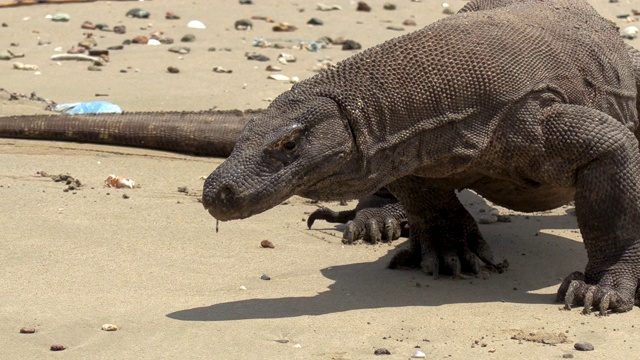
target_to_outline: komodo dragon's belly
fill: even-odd
[[[516,179],[510,180],[497,178],[476,174],[475,176],[467,174],[464,181],[453,181],[461,186],[458,188],[467,188],[474,191],[488,200],[496,204],[513,210],[527,212],[550,210],[561,206],[573,201],[575,193],[575,188],[569,187],[563,187],[547,184],[542,184],[524,179]]]

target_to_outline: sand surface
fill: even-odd
[[[587,259],[571,206],[544,213],[525,215],[502,210],[512,221],[480,226],[497,259],[507,258],[511,267],[503,274],[482,274],[479,278],[435,280],[419,271],[392,271],[385,268],[396,247],[404,245],[404,239],[392,244],[342,246],[341,227],[320,222],[308,231],[304,220],[317,206],[300,197],[247,220],[222,223],[217,234],[214,221],[196,200],[206,177],[223,159],[203,158],[156,151],[59,142],[0,140],[0,359],[374,359],[374,349],[385,348],[392,353],[382,358],[407,359],[419,348],[429,359],[561,359],[563,354],[573,354],[576,359],[640,359],[640,310],[604,318],[581,315],[578,309],[567,313],[553,302],[560,280],[572,271],[583,270]],[[315,10],[315,1],[255,0],[255,5],[239,5],[237,1],[96,2],[91,4],[37,5],[0,10],[0,49],[24,53],[26,57],[0,63],[0,87],[26,95],[32,92],[59,103],[98,100],[113,101],[127,111],[266,108],[268,101],[289,88],[291,84],[267,79],[266,64],[282,66],[282,74],[307,78],[318,61],[330,59],[335,62],[353,54],[336,46],[316,51],[251,47],[255,38],[318,40],[322,36],[353,38],[367,48],[412,29],[394,31],[385,27],[413,19],[421,27],[443,16],[439,1],[396,1],[397,11],[382,10],[383,1],[370,1],[371,13],[356,12],[352,1],[336,0],[342,11],[323,12]],[[126,35],[94,31],[100,49],[153,31],[162,31],[177,41],[173,44],[192,47],[186,56],[166,51],[171,46],[128,45],[122,50],[110,52],[110,62],[99,72],[88,71],[86,62],[49,60],[59,46],[65,51],[83,39],[82,21],[127,26]],[[275,33],[265,21],[255,20],[252,31],[235,31],[234,21],[260,14],[298,26],[296,33]],[[627,27],[617,16],[640,8],[640,1],[591,1],[602,14]],[[42,106],[27,101],[0,100],[1,114],[43,113]],[[35,176],[39,170],[50,174],[70,173],[85,185],[80,190],[63,191],[67,187],[48,178]],[[141,187],[126,190],[104,188],[103,181],[111,173],[134,179]],[[470,193],[460,195],[475,217],[492,205]],[[134,6],[151,12],[151,19],[131,19],[124,16]],[[14,61],[38,65],[40,74],[11,69]],[[44,17],[48,14],[70,13],[69,23],[54,23]],[[276,59],[282,51],[297,56],[297,63],[280,65]],[[258,52],[271,58],[269,62],[247,61],[245,52]],[[574,342],[590,342],[596,351],[581,353],[574,350]],[[188,20],[200,19],[208,29],[187,29]],[[308,27],[305,22],[313,16],[325,21],[323,26]],[[181,44],[179,39],[188,32],[197,36],[194,43]],[[110,333],[101,330],[103,324],[117,324],[121,329]],[[233,70],[233,74],[219,74],[212,71],[216,65]],[[68,348],[59,354],[48,350],[56,342]],[[165,20],[164,12],[174,10],[181,20]],[[260,240],[272,240],[275,249],[261,249]],[[19,334],[20,327],[36,327],[36,334]],[[180,68],[179,75],[165,71],[169,65]],[[230,48],[231,51],[208,51],[209,47]],[[454,11],[465,3],[451,0]],[[178,187],[188,187],[189,195],[178,191]],[[347,209],[335,203],[326,204],[336,209]],[[526,340],[542,339],[555,345]]]

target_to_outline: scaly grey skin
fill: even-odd
[[[230,154],[240,133],[251,117],[256,116],[261,110],[233,111],[225,111],[212,110],[199,112],[135,112],[119,114],[75,115],[33,115],[0,117],[0,137],[66,141],[132,146],[200,155],[225,157]]]
[[[494,9],[461,13],[358,54],[280,94],[264,113],[249,122],[231,155],[204,183],[203,203],[211,215],[220,220],[242,219],[267,210],[294,194],[324,200],[359,198],[385,186],[402,204],[410,225],[410,248],[398,251],[390,266],[419,267],[435,276],[448,272],[456,276],[462,271],[478,271],[478,259],[493,265],[491,253],[475,222],[453,193],[455,189],[468,188],[495,203],[518,211],[537,211],[551,209],[575,200],[576,212],[589,259],[586,271],[570,275],[558,292],[559,299],[599,307],[601,313],[629,311],[633,306],[640,275],[640,152],[635,134],[638,127],[634,67],[615,26],[598,15],[586,2],[559,0],[519,2]]]

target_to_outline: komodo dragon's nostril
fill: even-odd
[[[219,199],[224,201],[225,200],[228,198],[232,197],[234,194],[233,188],[228,184],[222,185],[219,191],[218,194]]]

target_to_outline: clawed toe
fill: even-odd
[[[573,305],[583,305],[582,314],[589,315],[592,311],[596,307],[600,316],[607,316],[609,311],[614,312],[625,312],[631,310],[634,303],[633,298],[625,297],[617,290],[611,287],[587,283],[585,275],[579,272],[575,272],[565,278],[558,291],[556,299],[557,302],[564,302],[564,310],[571,310]]]

